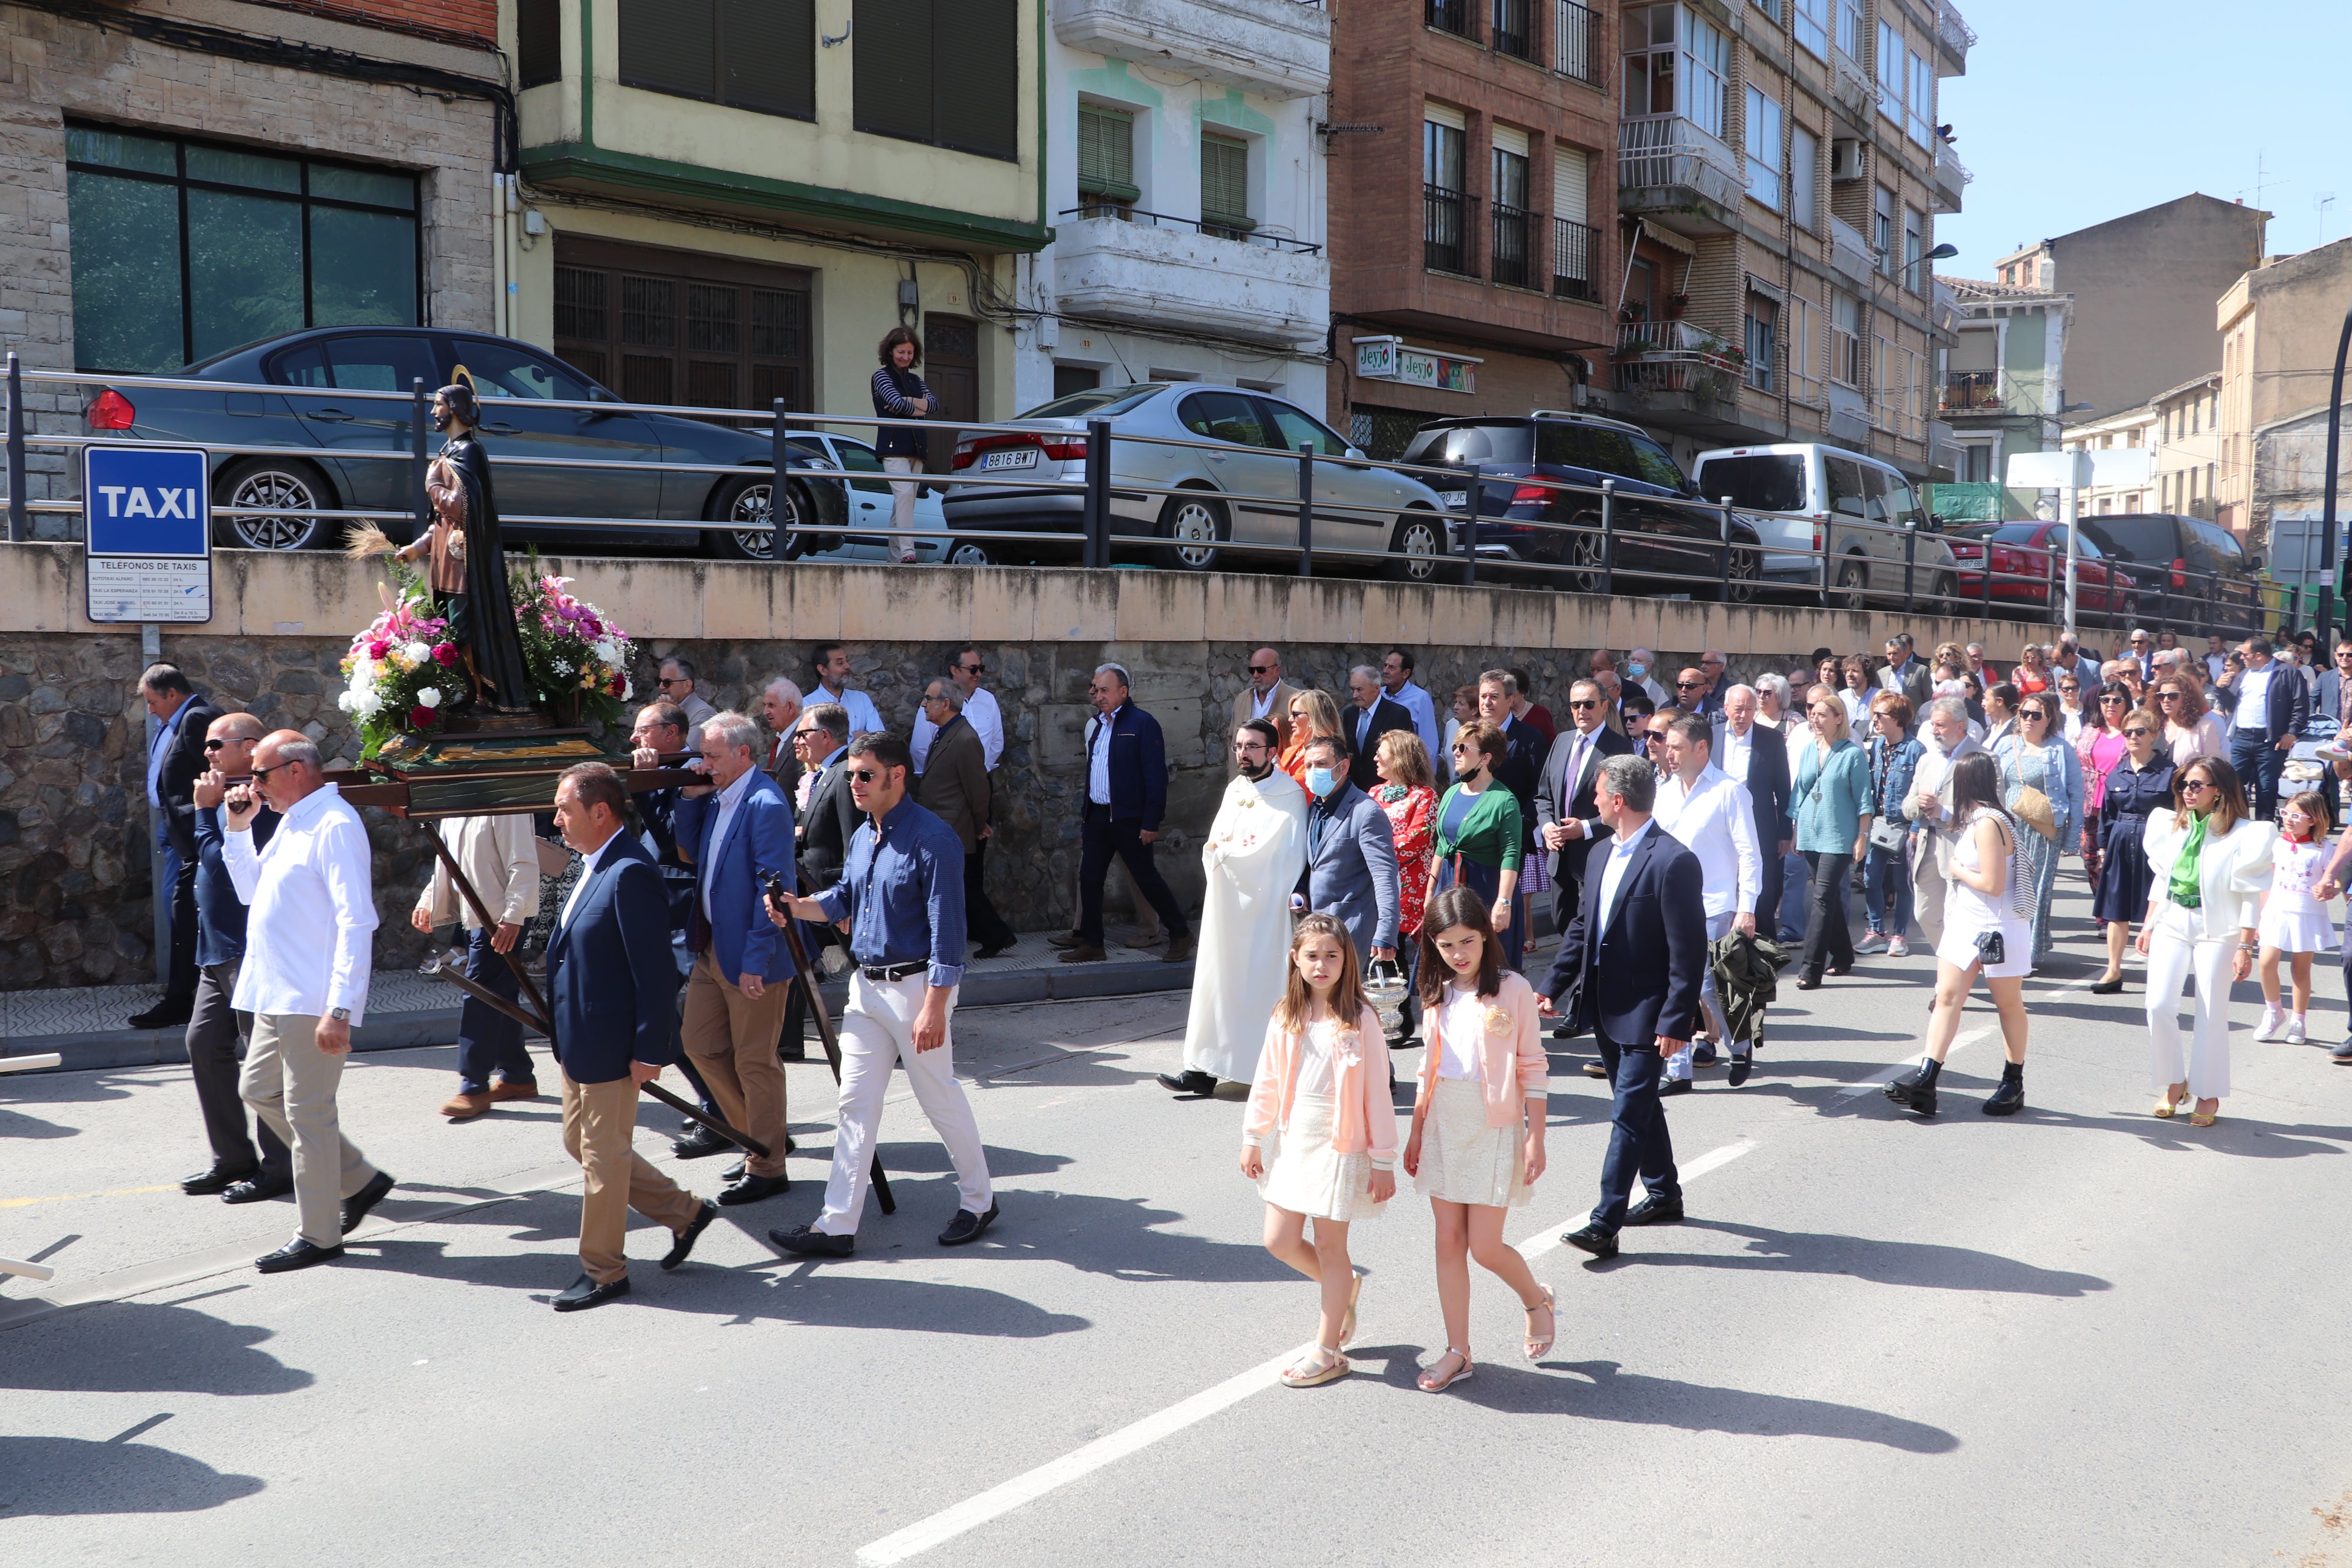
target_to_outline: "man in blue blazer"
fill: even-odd
[[[559,1312],[591,1308],[629,1293],[625,1238],[629,1208],[668,1228],[676,1239],[660,1267],[678,1268],[718,1212],[715,1205],[697,1199],[634,1152],[633,1138],[638,1088],[679,1059],[674,1009],[677,978],[668,941],[667,901],[656,861],[623,826],[628,795],[618,774],[602,763],[570,768],[558,783],[554,817],[566,843],[584,858],[578,882],[558,916],[545,960],[554,1055],[561,1068],[564,1146],[584,1171],[580,1249],[583,1273],[552,1302]]]
[[[1561,1238],[1601,1259],[1616,1256],[1620,1227],[1681,1220],[1683,1202],[1658,1086],[1664,1061],[1685,1047],[1694,1032],[1703,970],[1708,960],[1702,869],[1696,857],[1652,822],[1657,779],[1648,760],[1631,754],[1611,758],[1602,767],[1595,805],[1611,836],[1588,859],[1584,890],[1539,1001],[1547,1015],[1565,1005],[1589,1020],[1615,1091],[1612,1135],[1603,1167],[1601,1200],[1586,1226]],[[1638,1206],[1627,1207],[1637,1169],[1647,1194]]]
[[[1341,921],[1358,951],[1360,964],[1396,958],[1401,914],[1400,877],[1391,825],[1384,809],[1349,779],[1344,749],[1331,737],[1319,737],[1304,747],[1309,803],[1307,828],[1308,853],[1292,908],[1329,914]]]
[[[1196,939],[1154,861],[1151,847],[1158,837],[1166,804],[1168,773],[1162,733],[1157,720],[1133,704],[1128,671],[1118,664],[1105,664],[1094,673],[1089,694],[1099,716],[1088,723],[1086,740],[1088,761],[1082,831],[1079,922],[1076,930],[1049,938],[1064,963],[1104,962],[1103,889],[1114,856],[1125,864],[1131,884],[1158,914],[1169,936],[1163,963],[1182,963],[1193,957]]]
[[[793,970],[788,952],[764,912],[764,876],[774,872],[791,888],[796,877],[793,812],[782,788],[756,763],[762,737],[748,716],[726,711],[701,726],[701,754],[687,765],[711,777],[712,784],[686,788],[674,817],[677,856],[698,873],[688,925],[688,948],[695,954],[683,1010],[684,1044],[726,1121],[770,1148],[768,1157],[750,1157],[717,1201],[730,1205],[755,1202],[786,1191],[786,1080],[776,1053]]]

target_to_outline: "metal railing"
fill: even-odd
[[[1936,144],[1935,163],[1936,184],[1938,193],[1948,195],[1954,204],[1951,210],[1957,211],[1959,200],[1967,185],[1972,182],[1973,176],[1958,158],[1951,143],[1938,138]]]
[[[1466,39],[1475,39],[1472,0],[1425,0],[1425,25],[1429,27],[1452,34]]]
[[[1950,0],[1937,0],[1937,16],[1938,38],[1942,45],[1964,63],[1968,50],[1978,41],[1978,37]]]
[[[1598,17],[1591,9],[1575,0],[1554,0],[1552,68],[1557,74],[1594,86],[1601,85]]]
[[[505,514],[500,521],[593,537],[601,532],[730,533],[775,561],[890,531],[982,548],[986,558],[1070,558],[1093,568],[1141,560],[1171,569],[1213,569],[1244,560],[1311,575],[1381,570],[1401,580],[1612,595],[1632,592],[1748,604],[1791,593],[1838,607],[1901,606],[1907,614],[2054,616],[2063,606],[2063,553],[2000,551],[1986,572],[1981,541],[1861,518],[1820,519],[1760,511],[1717,500],[1526,475],[1489,475],[1477,466],[1401,463],[1301,447],[1249,453],[1271,461],[1246,483],[1214,483],[1171,470],[1171,456],[1235,457],[1234,442],[1132,434],[1096,418],[1080,429],[1013,421],[957,424],[961,468],[929,478],[956,500],[998,492],[1020,502],[1009,517],[947,517],[944,528],[892,531],[882,521],[863,525],[765,517],[646,518]],[[171,441],[226,457],[289,454],[314,461],[404,463],[412,503],[395,507],[215,508],[215,514],[386,522],[394,535],[430,524],[423,495],[429,395],[420,380],[406,393],[23,371],[11,354],[8,370],[7,444],[9,537],[26,539],[32,515],[79,512],[78,500],[31,500],[26,489],[28,450],[70,451],[124,437],[33,430],[23,386],[257,394],[289,400],[329,398],[400,409],[409,425],[377,448]],[[545,457],[489,450],[498,470],[673,473],[841,487],[888,479],[844,470],[809,454],[817,427],[939,431],[940,422],[855,415],[635,404],[532,399],[540,406],[766,424],[767,460],[689,461]],[[2288,602],[2285,590],[2263,586],[2248,597],[2180,572],[2162,585],[2131,567],[2134,588],[2110,601],[2086,578],[2080,601],[2090,618],[2168,620],[2187,633],[2215,618],[2271,625]],[[1290,539],[1234,541],[1234,511],[1296,520]],[[1400,502],[1385,485],[1377,500],[1347,479],[1367,470],[1426,485]],[[1673,345],[1683,322],[1633,323],[1632,341]],[[990,469],[986,454],[1019,446],[1037,453],[1024,470]],[[1209,521],[1205,533],[1173,527],[1189,507]]]
[[[1832,49],[1832,97],[1841,107],[1858,116],[1868,112],[1876,100],[1877,87],[1868,72],[1841,47]]]
[[[1494,283],[1524,288],[1532,286],[1537,276],[1534,258],[1535,236],[1539,232],[1540,216],[1497,202],[1490,204],[1491,227],[1489,274]]]
[[[1109,218],[1140,227],[1164,228],[1193,232],[1238,243],[1307,255],[1319,254],[1323,246],[1258,229],[1243,230],[1205,218],[1191,218],[1151,212],[1125,204],[1106,201],[1082,205],[1059,214],[1062,220]]]
[[[1600,299],[1595,262],[1600,234],[1593,227],[1564,217],[1554,217],[1552,225],[1552,291],[1557,297],[1595,302]]]
[[[1472,241],[1477,199],[1464,192],[1424,184],[1424,268],[1466,276],[1475,276],[1475,258]]]
[[[1716,204],[1736,208],[1744,196],[1744,183],[1738,164],[1724,143],[1683,117],[1668,117],[1622,121],[1620,124],[1620,201],[1626,191],[1691,191]]]
[[[1490,46],[1496,53],[1532,61],[1537,58],[1534,13],[1534,0],[1487,0],[1492,8],[1491,17]]]
[[[1948,412],[2000,412],[2006,406],[2001,373],[1996,370],[1948,371],[1940,389],[1938,400],[1938,410]]]

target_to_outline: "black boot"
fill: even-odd
[[[1983,1105],[1982,1110],[1985,1115],[2001,1116],[2013,1115],[2023,1107],[2022,1063],[2005,1063],[2000,1081],[1994,1093]]]
[[[1916,1068],[1887,1084],[1884,1091],[1887,1099],[1924,1115],[1934,1115],[1937,1107],[1937,1082],[1942,1064],[1932,1059],[1924,1059]]]

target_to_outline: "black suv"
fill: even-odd
[[[2145,613],[2182,635],[2254,633],[2261,621],[2259,591],[2253,576],[2261,562],[2249,556],[2230,531],[2212,522],[2177,514],[2125,514],[2084,515],[2078,520],[2085,536],[2127,564],[2139,588],[2139,603]]]
[[[1474,416],[1433,422],[1422,427],[1405,449],[1400,464],[1424,466],[1413,475],[1441,491],[1450,508],[1469,510],[1468,485],[1449,491],[1445,477],[1424,469],[1479,469],[1475,547],[1481,559],[1570,568],[1524,574],[1541,584],[1586,594],[1601,591],[1602,546],[1600,483],[1613,479],[1617,498],[1612,511],[1616,587],[1633,578],[1652,591],[1713,600],[1722,595],[1721,513],[1704,500],[1670,455],[1637,426],[1578,414],[1541,410],[1526,416]],[[1733,515],[1729,598],[1752,604],[1761,594],[1761,536],[1748,519]],[[1518,481],[1553,479],[1591,489],[1565,489]]]

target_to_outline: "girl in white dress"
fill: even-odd
[[[1493,930],[1487,905],[1474,889],[1460,886],[1437,894],[1423,914],[1419,973],[1426,1043],[1403,1163],[1434,1212],[1438,1289],[1448,1348],[1417,1380],[1420,1389],[1435,1394],[1473,1374],[1469,1346],[1470,1258],[1475,1258],[1513,1290],[1527,1314],[1525,1353],[1532,1361],[1549,1353],[1556,1335],[1556,1299],[1551,1286],[1536,1282],[1524,1257],[1502,1239],[1506,1210],[1527,1203],[1528,1186],[1542,1174],[1549,1067],[1538,1032],[1538,1008],[1533,987],[1520,975],[1505,968],[1503,944]]]
[[[1952,857],[1941,940],[1937,947],[1937,985],[1920,1067],[1885,1086],[1885,1097],[1925,1116],[1937,1110],[1937,1079],[1953,1044],[1966,1001],[1980,972],[1999,1012],[2005,1056],[2001,1082],[1980,1109],[1988,1115],[2009,1115],[2023,1107],[2022,1072],[2028,1033],[2021,983],[2032,964],[2032,921],[2017,912],[2018,827],[2002,806],[2000,770],[1990,754],[1978,752],[1959,760],[1951,769],[1952,819],[1961,826]]]
[[[1245,1114],[1239,1169],[1258,1184],[1266,1205],[1264,1243],[1271,1254],[1319,1284],[1320,1311],[1316,1344],[1279,1375],[1288,1387],[1310,1387],[1344,1376],[1352,1369],[1340,1352],[1355,1334],[1360,1284],[1347,1248],[1350,1222],[1378,1217],[1393,1192],[1396,1133],[1388,1047],[1378,1016],[1364,998],[1354,944],[1337,918],[1318,912],[1300,918],[1293,933],[1286,993],[1270,1020]],[[1270,1134],[1276,1144],[1270,1166],[1263,1155]],[[1313,1241],[1305,1238],[1307,1219],[1315,1220]]]
[[[2273,884],[2263,900],[2259,928],[2259,967],[2266,1010],[2256,1040],[2305,1044],[2314,953],[2335,948],[2334,931],[2326,905],[2314,895],[2326,862],[2324,836],[2327,816],[2326,800],[2316,791],[2307,791],[2294,796],[2281,812],[2281,832],[2272,847]],[[2280,1007],[2279,963],[2282,952],[2290,956],[2294,1009],[2291,1017]]]

